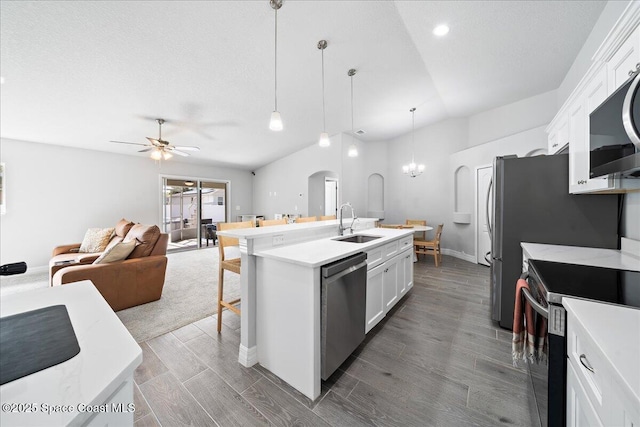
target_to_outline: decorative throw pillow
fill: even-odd
[[[80,247],[79,252],[84,253],[93,253],[100,252],[104,251],[112,236],[114,232],[114,228],[91,228],[87,230],[87,231]]]
[[[133,227],[134,223],[123,218],[116,224],[115,229],[115,234],[120,237],[124,238],[132,227]]]
[[[118,243],[109,249],[104,252],[100,257],[93,262],[93,264],[101,264],[119,261],[126,259],[135,248],[137,242],[134,239],[134,241]]]
[[[129,258],[136,258],[145,257],[150,255],[161,233],[159,228],[155,225],[151,225],[135,224],[124,238],[123,242],[138,241],[138,244],[134,250],[130,255]]]

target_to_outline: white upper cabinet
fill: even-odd
[[[569,161],[570,166],[569,171],[570,181],[569,188],[571,193],[579,193],[599,191],[609,191],[615,189],[615,181],[605,178],[589,179],[589,166],[590,147],[589,138],[589,114],[605,100],[608,94],[607,89],[607,68],[601,65],[599,70],[594,73],[591,79],[586,85],[582,97],[578,98],[568,109],[569,123],[570,157]]]
[[[640,68],[640,27],[638,27],[620,47],[607,62],[608,80],[608,94],[613,93],[619,87],[629,79],[631,73]]]
[[[555,154],[566,145],[568,144],[569,140],[569,136],[568,117],[564,115],[558,118],[558,121],[549,133],[548,140],[548,154]]]
[[[640,179],[615,179],[607,177],[590,178],[590,142],[589,115],[611,94],[629,79],[630,73],[640,67],[640,2],[634,1],[629,3],[627,8],[594,55],[592,65],[560,110],[547,129],[548,135],[548,154],[554,154],[569,143],[569,193],[620,193],[640,190]]]

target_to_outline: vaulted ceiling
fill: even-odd
[[[329,134],[351,131],[350,68],[354,68],[354,127],[366,132],[357,138],[367,141],[389,139],[411,131],[410,107],[416,107],[416,128],[450,117],[466,116],[557,88],[560,84],[606,3],[602,1],[327,1],[286,0],[278,13],[278,108],[284,120],[284,132],[269,132],[268,121],[274,106],[274,11],[267,1],[9,1],[0,1],[0,71],[3,81],[0,92],[0,137],[142,156],[137,146],[109,143],[113,140],[146,143],[145,137],[157,137],[155,118],[164,117],[163,138],[177,145],[195,145],[202,148],[188,160],[253,169],[316,142],[322,127],[321,54],[316,45],[321,38],[329,41],[325,53],[326,121]],[[440,39],[431,34],[434,26],[446,22],[452,31]]]

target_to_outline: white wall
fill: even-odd
[[[388,145],[386,188],[385,200],[386,212],[385,223],[403,223],[407,219],[425,219],[429,225],[434,226],[441,223],[445,224],[442,239],[442,247],[449,247],[455,238],[450,229],[450,207],[453,195],[450,190],[453,177],[449,172],[448,158],[451,154],[466,147],[468,142],[468,119],[451,119],[415,130],[415,160],[417,164],[424,164],[426,168],[422,175],[412,178],[402,173],[402,166],[410,162],[412,154],[412,138],[411,133],[390,141]]]
[[[244,212],[252,212],[252,188],[251,175],[248,171],[182,163],[173,159],[162,163],[160,167],[149,158],[116,154],[51,145],[1,139],[1,161],[6,163],[7,211],[5,215],[0,216],[0,264],[25,260],[30,268],[44,266],[48,263],[53,247],[63,244],[80,242],[89,227],[112,227],[123,217],[136,222],[160,225],[161,199],[160,175],[170,175],[212,179],[231,180],[231,193],[228,199],[234,216],[236,205]]]
[[[343,149],[342,145],[342,134],[331,136],[331,147],[322,148],[315,144],[271,163],[255,171],[253,187],[253,203],[254,213],[264,216],[268,219],[273,219],[275,213],[288,214],[300,214],[307,217],[308,211],[308,177],[319,171],[330,171],[338,174],[339,184],[339,193],[343,192],[342,168],[341,157]]]
[[[557,111],[557,91],[553,90],[503,106],[474,115],[469,118],[469,147],[496,140],[550,123]]]

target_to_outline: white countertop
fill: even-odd
[[[376,247],[405,236],[410,236],[415,232],[411,228],[403,229],[370,228],[354,234],[358,234],[376,236],[381,236],[381,238],[364,243],[354,243],[342,242],[334,240],[339,236],[315,240],[303,243],[290,245],[257,252],[255,256],[288,262],[313,268],[318,267],[360,252],[364,252]]]
[[[327,220],[325,221],[315,221],[304,223],[280,225],[264,227],[256,227],[218,231],[217,233],[224,236],[249,239],[275,235],[298,230],[310,230],[328,227],[337,227],[339,224],[339,220]],[[378,220],[377,218],[357,218],[353,228],[357,229],[370,228],[372,223]],[[351,226],[352,218],[343,218],[343,226]]]
[[[563,298],[563,306],[580,321],[590,336],[617,372],[620,377],[635,397],[640,406],[640,365],[639,361],[640,347],[640,310],[616,305],[571,298]]]
[[[640,258],[630,253],[623,252],[619,250],[584,247],[569,246],[528,243],[522,242],[521,246],[526,255],[531,259],[592,266],[636,271],[640,271]]]
[[[78,405],[98,405],[104,403],[133,372],[142,361],[141,349],[90,280],[9,295],[0,300],[0,315],[3,317],[58,304],[65,304],[80,347],[80,353],[65,362],[5,384],[0,387],[0,399],[4,408],[0,415],[0,424],[4,426],[46,426],[74,424],[81,424],[92,416],[93,412],[79,412]],[[37,413],[5,412],[4,405],[8,403],[36,404]],[[45,413],[43,405],[71,405],[71,412]]]

